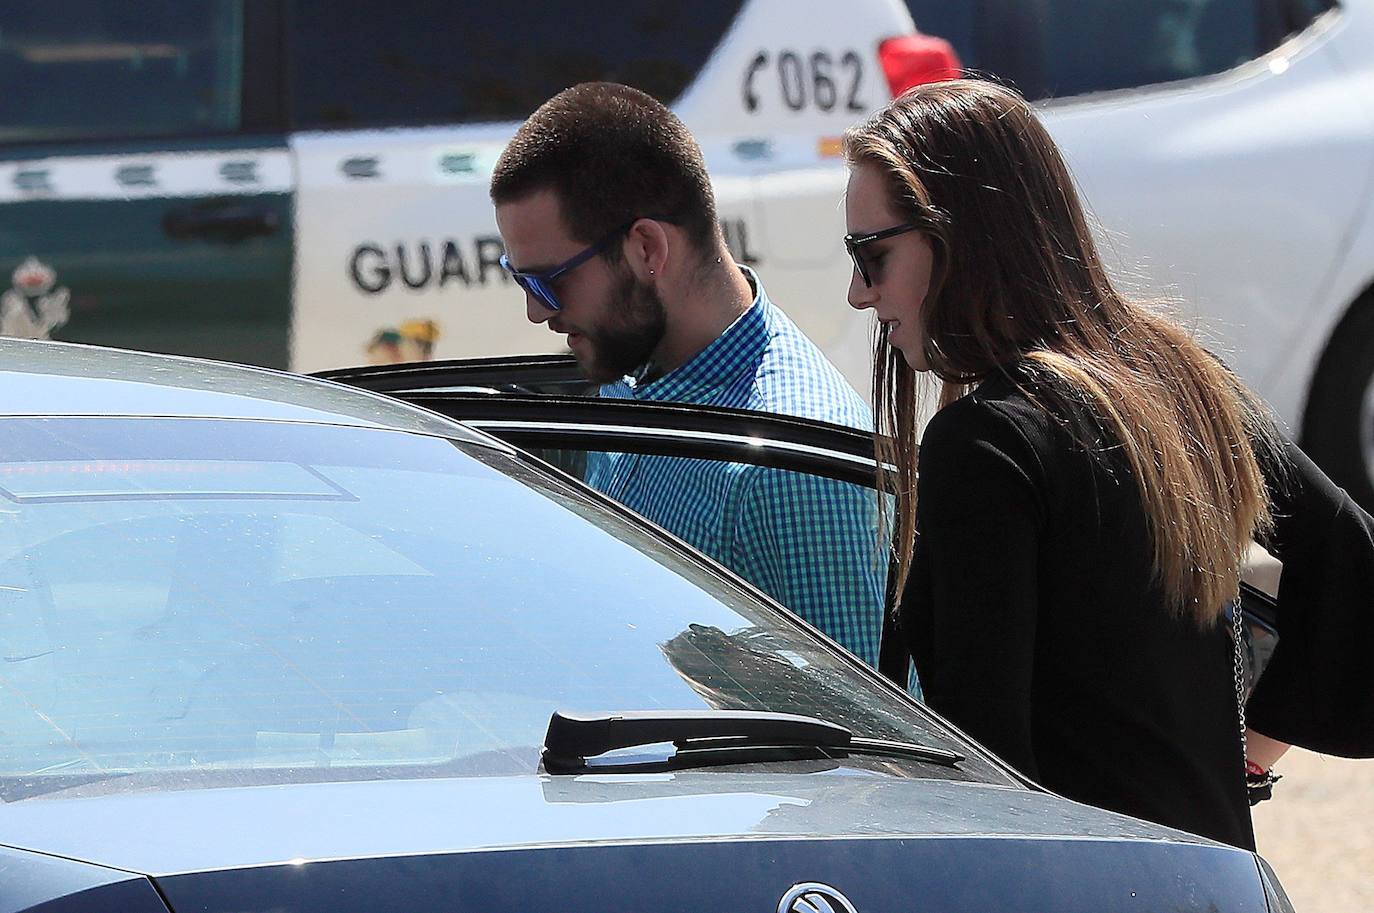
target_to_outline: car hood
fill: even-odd
[[[1209,844],[1204,839],[1029,790],[950,781],[909,779],[841,769],[823,772],[765,774],[716,771],[653,775],[537,776],[399,780],[149,792],[80,798],[38,797],[0,806],[0,844],[150,875],[328,860],[611,843],[642,843],[717,840],[1044,836]]]

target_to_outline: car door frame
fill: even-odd
[[[698,404],[599,398],[570,355],[536,355],[358,367],[317,372],[314,376],[387,395],[433,411],[487,433],[523,450],[531,448],[626,451],[653,455],[740,462],[805,473],[877,489],[880,475],[871,432],[811,419]],[[1250,664],[1266,662],[1277,634],[1277,604],[1274,598],[1248,583],[1241,582],[1242,610],[1250,627]],[[884,612],[878,673],[904,690],[906,686],[908,653],[892,612]],[[895,575],[889,572],[886,605],[892,605]],[[550,471],[572,479],[556,467],[540,461]],[[597,493],[600,499],[625,509],[618,501]],[[758,588],[739,580],[755,594]]]

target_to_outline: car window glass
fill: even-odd
[[[1319,16],[1337,6],[1336,0],[1279,0],[1284,20],[1284,25],[1288,34],[1295,34],[1306,28]]]
[[[980,0],[952,3],[947,0],[907,0],[907,5],[918,31],[945,39],[953,46],[962,65],[971,68],[981,65],[974,62],[982,59],[983,46],[979,33],[981,20],[985,19],[986,13]]]
[[[607,453],[568,448],[530,448],[530,452],[664,528],[797,613],[876,666],[882,634],[877,624],[867,627],[859,619],[880,617],[887,581],[886,540],[893,512],[892,497],[883,494],[883,511],[870,484],[860,484],[806,471],[767,465],[766,459],[751,463],[644,452]],[[906,680],[909,692],[919,697],[920,692],[914,672]],[[826,606],[816,605],[822,592]]]
[[[966,67],[1011,84],[1033,100],[1147,86],[1219,73],[1259,56],[1268,50],[1255,0],[1123,0],[1107,4],[1095,0],[1040,0],[1035,4],[990,0],[977,5],[982,21],[970,24],[966,12],[955,16],[947,7],[966,8],[973,5],[939,3],[934,0],[908,0],[916,27],[953,41]]]
[[[556,92],[582,81],[610,80],[635,86],[669,104],[687,88],[733,21],[740,0],[699,0],[690,4],[665,0],[606,0],[563,7],[553,4],[426,3],[419,0],[346,0],[342,2],[295,4],[290,34],[293,123],[308,128],[507,121],[521,120]]]
[[[1054,96],[1071,96],[1096,91],[1129,88],[1219,73],[1262,54],[1256,4],[1251,0],[1170,0],[1162,3],[1143,0],[1106,4],[1085,0],[1056,0],[1051,4],[1053,20],[1049,27],[1045,67],[1047,90]]]
[[[428,574],[423,567],[377,537],[369,535],[332,517],[295,514],[281,516],[274,531],[276,543],[269,573],[271,579],[278,582],[328,577],[347,578],[397,575],[415,577]]]
[[[0,731],[0,797],[20,798],[111,775],[144,774],[161,786],[190,771],[231,773],[235,783],[256,783],[255,773],[306,770],[328,779],[530,773],[553,710],[738,708],[801,713],[835,720],[862,734],[970,751],[949,729],[772,610],[643,528],[609,513],[588,496],[496,450],[401,432],[248,421],[88,419],[10,419],[0,477]],[[1000,779],[976,757],[948,776]]]
[[[0,125],[0,142],[228,133],[238,129],[240,114],[242,31],[242,0],[208,0],[192,3],[164,0],[130,3],[117,0],[11,0],[0,7]]]

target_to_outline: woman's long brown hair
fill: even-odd
[[[926,357],[942,383],[939,406],[945,406],[994,373],[1034,379],[1029,395],[1044,409],[1054,408],[1039,391],[1060,390],[1059,402],[1080,405],[1110,440],[1121,444],[1135,478],[1151,534],[1155,576],[1173,611],[1210,627],[1236,591],[1247,543],[1271,530],[1270,499],[1260,461],[1278,460],[1281,448],[1265,407],[1246,386],[1171,319],[1118,292],[1102,265],[1067,167],[1051,138],[1025,100],[1009,89],[987,81],[959,80],[919,86],[845,135],[846,156],[852,167],[876,165],[884,174],[898,211],[928,224],[937,263],[921,316]],[[876,347],[874,388],[879,464],[890,464],[883,486],[897,501],[892,542],[898,569],[898,600],[910,569],[916,526],[918,380],[881,330]]]

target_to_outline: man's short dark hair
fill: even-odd
[[[682,228],[702,254],[712,249],[719,235],[713,191],[700,148],[681,120],[664,105],[637,89],[614,83],[581,83],[554,96],[535,111],[514,135],[495,165],[489,192],[497,206],[549,188],[555,192],[568,229],[575,239],[591,244],[627,222],[640,217],[661,217]]]

